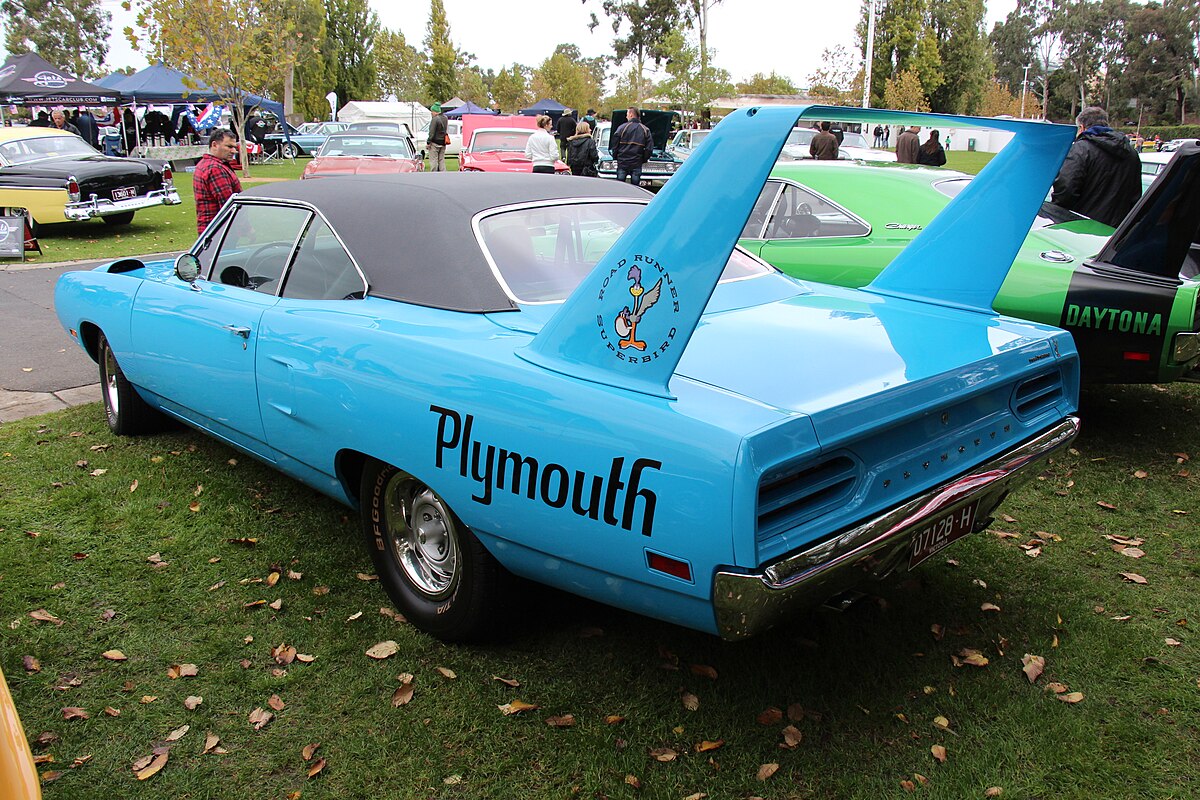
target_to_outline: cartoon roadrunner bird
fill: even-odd
[[[628,306],[623,308],[614,321],[614,329],[621,338],[618,343],[620,349],[633,348],[643,352],[646,348],[646,342],[635,339],[637,326],[646,312],[658,302],[661,292],[662,278],[648,291],[641,285],[642,270],[634,264],[628,271],[627,278],[633,282],[629,290],[634,299],[632,311]]]

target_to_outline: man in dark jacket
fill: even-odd
[[[567,108],[559,119],[556,128],[560,150],[560,157],[566,162],[568,146],[568,139],[576,134],[577,121],[572,110],[573,109]]]
[[[1110,128],[1106,111],[1098,107],[1086,107],[1076,118],[1078,133],[1054,182],[1051,202],[1114,227],[1127,215],[1141,195],[1140,158],[1126,137]]]
[[[612,134],[610,146],[612,155],[617,164],[616,180],[624,182],[627,175],[634,186],[640,186],[642,166],[649,158],[653,150],[653,140],[650,130],[640,122],[640,116],[637,109],[632,107],[627,110],[627,121],[619,126]]]
[[[919,127],[911,126],[900,133],[897,140],[896,150],[897,162],[913,164],[917,163],[917,159],[920,143],[918,135]]]

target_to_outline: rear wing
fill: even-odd
[[[1173,280],[1183,277],[1195,278],[1200,269],[1200,140],[1181,145],[1163,171],[1117,228],[1093,263],[1110,264]]]
[[[1074,128],[1051,124],[811,105],[807,107],[759,107],[739,110],[723,119],[607,253],[519,356],[544,368],[586,380],[672,399],[668,384],[728,260],[772,167],[798,118],[946,127],[995,128],[1013,132],[1016,137],[866,289],[870,291],[992,313],[992,302],[1026,235],[1074,136]]]

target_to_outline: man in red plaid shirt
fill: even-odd
[[[197,214],[198,233],[202,234],[229,197],[241,191],[242,187],[231,165],[237,154],[237,140],[233,133],[226,129],[218,129],[209,137],[209,153],[202,156],[194,171],[193,183]]]

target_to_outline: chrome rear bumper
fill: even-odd
[[[979,466],[973,471],[802,552],[784,558],[760,571],[747,573],[719,570],[713,580],[713,595],[718,633],[727,640],[745,639],[767,629],[796,609],[816,605],[833,595],[870,578],[883,578],[897,567],[908,554],[913,535],[930,522],[977,503],[975,531],[982,530],[990,521],[991,514],[1012,489],[1033,477],[1038,464],[1074,438],[1079,429],[1079,419],[1071,415],[1046,432]]]
[[[161,205],[173,205],[182,203],[177,190],[172,188],[155,190],[144,195],[119,201],[115,201],[93,197],[89,200],[66,204],[64,212],[67,219],[73,221],[85,221],[93,218],[113,215]]]

